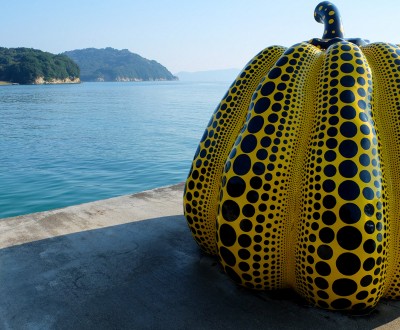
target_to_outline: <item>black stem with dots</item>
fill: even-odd
[[[336,6],[328,1],[324,1],[317,5],[314,12],[314,17],[317,22],[324,24],[324,30],[323,39],[344,38],[341,18],[338,10]]]
[[[341,18],[338,10],[335,5],[328,1],[323,1],[316,6],[314,13],[314,17],[317,22],[324,24],[324,31],[322,39],[320,38],[315,38],[309,41],[309,43],[322,49],[327,49],[333,44],[338,42],[347,41],[355,44],[361,46],[366,44],[370,41],[359,38],[344,38],[344,35]]]

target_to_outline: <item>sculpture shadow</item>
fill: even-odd
[[[0,328],[11,329],[228,329],[275,329],[279,328],[302,329],[352,329],[356,328],[371,329],[387,323],[400,316],[400,303],[382,301],[374,312],[367,316],[356,317],[336,312],[330,312],[307,306],[294,292],[288,290],[269,293],[248,290],[237,286],[221,271],[216,259],[203,254],[192,238],[183,216],[176,215],[81,232],[0,249]]]

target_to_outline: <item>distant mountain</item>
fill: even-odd
[[[182,81],[231,81],[235,80],[240,71],[239,69],[225,69],[221,70],[200,71],[196,72],[181,72],[174,74]]]
[[[64,55],[56,55],[36,49],[28,48],[6,48],[0,47],[0,81],[21,84],[35,84],[58,83],[80,83],[79,76],[80,73],[78,65],[74,63],[71,59]]]
[[[119,50],[110,47],[102,49],[90,48],[77,50],[67,51],[63,53],[74,61],[79,65],[81,72],[81,81],[145,81],[168,80],[175,80],[179,79],[176,77],[162,65],[155,61],[146,59],[137,54],[133,53],[126,49]]]

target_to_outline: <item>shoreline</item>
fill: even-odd
[[[183,204],[178,206],[167,200],[180,198],[183,190],[183,182],[178,184],[161,187],[132,194],[115,197],[44,211],[3,218],[0,219],[0,249],[6,247],[16,244],[22,244],[33,241],[61,235],[65,235],[85,230],[92,230],[109,226],[118,225],[128,222],[135,221],[140,221],[162,215],[170,215],[183,213]],[[162,194],[162,200],[158,200],[157,195]],[[171,197],[163,196],[168,193]],[[150,201],[153,205],[148,205]]]

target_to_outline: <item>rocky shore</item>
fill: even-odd
[[[72,84],[81,83],[80,78],[75,78],[55,79],[45,80],[44,77],[38,77],[34,80],[33,84],[39,84],[37,85],[46,84]]]

